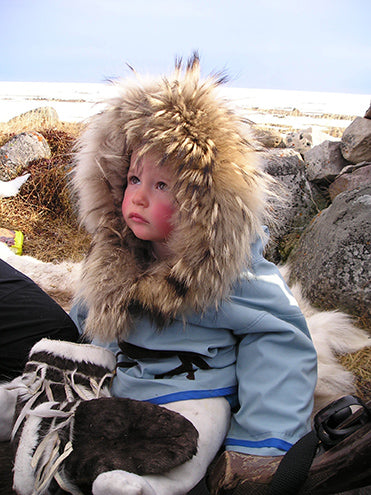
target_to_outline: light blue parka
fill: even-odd
[[[231,425],[225,444],[227,449],[258,455],[278,455],[286,451],[301,437],[309,431],[314,388],[316,383],[316,354],[303,316],[294,298],[275,265],[267,261],[262,254],[263,247],[260,239],[252,248],[251,270],[244,272],[236,282],[230,298],[222,303],[218,309],[210,308],[202,314],[191,314],[185,322],[177,319],[161,331],[146,317],[135,320],[135,327],[125,340],[129,356],[134,348],[135,359],[122,353],[117,341],[104,345],[96,339],[93,343],[107,347],[117,355],[118,362],[123,362],[125,366],[118,367],[112,386],[112,392],[114,396],[148,401],[157,404],[193,399],[224,396],[230,400],[233,412]],[[70,314],[82,333],[86,312],[83,306],[75,306]],[[188,369],[174,373],[182,364],[184,356],[188,357]],[[160,352],[146,354],[142,349]]]

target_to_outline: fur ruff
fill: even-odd
[[[79,297],[90,309],[85,328],[88,335],[103,340],[111,340],[128,333],[131,329],[133,312],[147,312],[160,327],[170,322],[172,318],[192,311],[201,312],[210,305],[217,304],[228,295],[231,287],[248,260],[251,243],[262,233],[261,226],[266,216],[266,201],[272,180],[258,168],[249,128],[231,111],[216,93],[222,78],[210,77],[204,81],[200,79],[198,57],[194,55],[184,71],[180,62],[171,77],[152,81],[136,80],[130,83],[120,83],[118,88],[122,95],[108,103],[107,109],[93,118],[81,138],[76,156],[74,183],[78,198],[81,220],[93,237],[90,251],[83,265]],[[148,242],[136,239],[122,218],[121,207],[132,151],[140,149],[139,153],[155,152],[164,158],[159,166],[165,163],[171,167],[176,178],[174,193],[179,209],[177,221],[168,243],[171,253],[169,259],[157,261],[153,259]]]

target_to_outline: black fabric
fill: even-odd
[[[1,495],[15,495],[15,493],[12,489],[13,478],[12,474],[13,464],[13,452],[10,442],[0,442],[0,491]]]
[[[300,488],[305,481],[317,450],[319,440],[316,431],[312,430],[293,445],[283,458],[273,478],[270,489],[270,495],[293,495],[297,494]]]
[[[137,359],[158,359],[176,356],[182,364],[174,369],[161,374],[155,375],[155,379],[161,379],[166,377],[178,375],[184,373],[188,373],[187,378],[191,380],[195,380],[195,373],[198,367],[200,369],[210,369],[210,366],[206,362],[201,355],[193,352],[183,351],[176,351],[168,350],[168,351],[148,349],[134,345],[124,341],[120,341],[118,344],[122,352],[118,353],[123,355],[135,361],[120,361],[117,363],[117,367],[129,368],[135,366]],[[196,367],[194,370],[194,364]]]
[[[187,495],[209,495],[210,493],[207,487],[206,482],[204,477]]]
[[[334,401],[317,413],[314,419],[314,426],[313,430],[296,442],[282,459],[272,480],[269,495],[296,495],[308,477],[313,460],[320,447],[324,450],[330,452],[332,448],[367,425],[369,430],[369,424],[371,417],[371,408],[357,397],[348,395]],[[355,439],[351,450],[348,454],[348,459],[355,453],[356,445]],[[350,405],[362,406],[353,414]],[[328,473],[322,468],[323,479],[328,481]],[[352,466],[354,482],[356,469]],[[362,460],[362,454],[359,458],[359,467]],[[323,493],[335,493],[330,490]],[[361,441],[361,452],[364,447]],[[345,472],[345,464],[341,470]],[[354,487],[362,486],[355,483]],[[362,468],[363,473],[367,470]]]
[[[46,337],[59,340],[78,341],[79,335],[77,328],[65,311],[49,296],[31,280],[2,260],[0,260],[0,380],[10,380],[22,373],[30,350],[35,343]]]

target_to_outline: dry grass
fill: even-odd
[[[51,158],[34,161],[29,168],[31,176],[16,197],[0,199],[0,226],[16,230],[21,230],[25,236],[23,253],[45,261],[59,261],[66,260],[79,261],[87,251],[89,243],[89,237],[78,225],[77,219],[69,188],[69,177],[72,167],[72,152],[74,144],[82,128],[81,124],[61,124],[53,128],[32,127],[32,129],[42,133],[50,146],[52,154]],[[17,123],[13,125],[4,123],[0,128],[0,144],[5,142],[17,133],[31,129],[22,127]]]
[[[371,400],[371,347],[369,347],[352,354],[348,354],[339,357],[339,361],[344,367],[355,375],[356,379],[356,385],[357,395],[366,401]]]

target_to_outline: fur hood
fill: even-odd
[[[176,316],[186,316],[189,311],[201,312],[211,305],[217,305],[225,297],[249,258],[250,246],[258,235],[262,235],[261,226],[264,220],[268,179],[258,168],[252,139],[248,135],[249,130],[218,95],[218,88],[222,82],[222,77],[214,76],[204,80],[200,78],[198,56],[194,55],[185,67],[178,61],[171,77],[148,81],[136,77],[134,81],[117,84],[118,97],[108,102],[106,110],[91,119],[79,142],[75,162],[74,185],[78,198],[79,212],[82,223],[92,235],[92,245],[84,263],[78,297],[89,308],[86,329],[88,336],[106,340],[123,337],[131,330],[133,316],[146,312],[160,327],[166,325]],[[163,162],[171,167],[176,177],[174,192],[179,208],[179,220],[169,239],[170,256],[165,260],[153,260],[149,242],[136,239],[123,220],[121,208],[131,153],[136,149],[155,152],[163,156]]]

